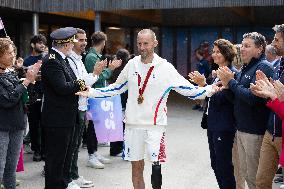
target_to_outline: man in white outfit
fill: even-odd
[[[81,143],[83,132],[85,125],[85,117],[87,109],[87,97],[79,97],[78,105],[79,117],[79,122],[76,126],[72,139],[71,147],[72,151],[72,160],[71,167],[69,175],[70,182],[67,189],[89,188],[94,186],[93,182],[87,180],[82,177],[84,176],[79,176],[77,163],[78,159],[78,154]],[[68,57],[68,62],[77,79],[84,80],[87,86],[91,86],[97,81],[100,74],[105,67],[107,63],[106,61],[102,61],[97,63],[94,67],[93,73],[87,73],[87,72],[83,63],[81,54],[84,52],[87,44],[87,39],[85,31],[81,29],[77,28],[77,33],[75,36],[77,40],[74,44],[73,50]]]
[[[132,180],[134,189],[145,189],[145,185],[143,176],[144,164],[144,155],[146,154],[148,159],[153,162],[152,171],[152,187],[155,189],[160,189],[162,184],[162,179],[160,162],[165,162],[166,155],[165,152],[165,127],[167,124],[167,111],[166,102],[170,91],[174,90],[179,93],[192,99],[202,99],[212,94],[219,87],[209,85],[204,87],[197,87],[193,85],[178,73],[176,69],[171,64],[154,53],[154,49],[158,44],[155,34],[151,29],[143,29],[138,33],[137,40],[137,45],[140,56],[137,56],[130,60],[120,74],[116,82],[104,88],[90,89],[87,91],[76,93],[79,95],[95,98],[99,98],[117,95],[122,93],[128,90],[128,97],[125,114],[125,120],[126,124],[125,133],[125,146],[123,154],[124,159],[132,162]]]

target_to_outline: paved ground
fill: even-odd
[[[169,123],[166,135],[167,147],[167,155],[168,159],[167,163],[163,165],[163,189],[218,189],[216,180],[210,165],[209,154],[206,133],[200,126],[201,112],[191,110],[191,103],[187,101],[188,100],[180,96],[178,99],[171,97],[169,100],[168,117],[169,115],[168,123]],[[87,157],[87,151],[84,149],[80,149],[79,160],[80,174],[86,178],[95,182],[95,189],[132,189],[131,178],[131,166],[129,162],[124,161],[117,157],[112,158],[112,164],[106,166],[106,168],[102,170],[94,169],[86,167]],[[32,162],[32,155],[25,154],[25,171],[18,174],[18,179],[21,179],[21,184],[17,189],[40,189],[44,188],[44,178],[39,175],[43,167],[43,162]],[[146,162],[145,173],[146,189],[151,189],[150,179],[151,169],[151,164]],[[101,147],[98,151],[102,154],[108,156],[109,152],[109,148],[105,147]],[[279,188],[279,186],[275,186],[274,189]]]

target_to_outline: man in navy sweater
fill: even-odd
[[[223,85],[231,90],[235,96],[234,101],[234,113],[236,120],[238,153],[240,161],[241,174],[245,179],[248,185],[249,189],[256,189],[256,176],[259,162],[260,152],[262,141],[266,128],[268,119],[269,111],[265,104],[266,100],[262,98],[255,96],[250,89],[250,83],[254,83],[256,79],[256,70],[261,70],[268,78],[273,77],[274,73],[273,69],[269,65],[265,58],[264,53],[266,44],[265,37],[256,32],[244,34],[241,49],[241,54],[244,65],[237,79],[234,79],[234,73],[227,68],[218,68],[217,74]]]
[[[278,166],[279,158],[282,148],[282,122],[280,118],[272,111],[270,111],[269,118],[266,131],[264,136],[260,154],[259,165],[256,178],[256,189],[272,189],[272,182]],[[276,50],[277,55],[284,56],[284,24],[280,25],[277,25],[272,29],[276,32],[272,44]],[[280,64],[277,70],[275,70],[276,74],[276,78],[280,80],[280,82],[284,83],[283,65],[284,65],[283,59],[281,59]],[[256,95],[259,95],[253,91]]]

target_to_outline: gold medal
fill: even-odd
[[[154,66],[151,66],[148,71],[145,79],[143,83],[143,85],[141,89],[140,87],[141,81],[141,77],[138,73],[138,83],[139,95],[137,99],[138,104],[142,104],[144,100],[143,94],[147,85],[149,79],[152,72],[154,68]]]
[[[137,99],[138,103],[138,104],[142,104],[144,100],[144,97],[141,95],[139,95]]]

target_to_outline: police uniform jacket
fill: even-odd
[[[43,64],[41,68],[43,88],[44,94],[44,100],[42,110],[42,121],[43,127],[74,127],[76,122],[78,107],[78,96],[75,96],[75,93],[79,91],[79,86],[76,82],[76,76],[66,62],[59,53],[52,49],[51,49],[49,54],[44,58]]]

